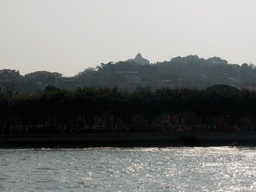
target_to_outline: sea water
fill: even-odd
[[[0,191],[84,191],[256,191],[256,148],[222,147],[170,147],[168,148],[98,148],[76,149],[0,149]]]

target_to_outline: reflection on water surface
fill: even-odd
[[[190,147],[179,148],[177,147],[169,148],[100,148],[78,149],[5,149],[0,150],[0,191],[96,191],[175,191],[255,191],[256,183],[255,179],[256,175],[256,148],[215,147]]]

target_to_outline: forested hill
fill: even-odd
[[[235,64],[227,64],[229,62],[218,57],[213,57],[208,59],[200,58],[196,55],[191,55],[184,57],[178,57],[174,58],[169,61],[159,62],[153,64],[143,65],[132,62],[122,61],[116,63],[110,62],[104,65],[103,63],[95,68],[88,68],[76,75],[78,84],[84,86],[107,86],[111,87],[115,86],[122,87],[129,87],[130,80],[124,74],[118,72],[125,72],[129,71],[138,73],[137,83],[146,84],[154,88],[168,87],[173,88],[190,88],[203,89],[216,84],[224,84],[238,87],[252,85],[256,84],[256,69],[254,65],[245,63],[241,65]]]

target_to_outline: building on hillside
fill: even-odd
[[[228,78],[228,85],[235,87],[238,87],[241,83],[241,81],[235,78]]]
[[[59,79],[57,85],[58,88],[63,89],[70,91],[74,91],[77,87],[77,85],[74,77],[63,77]]]
[[[141,53],[138,53],[134,59],[130,59],[126,61],[131,62],[136,62],[134,63],[145,65],[150,63],[149,60],[146,59],[142,57]]]
[[[59,72],[55,72],[41,71],[37,71],[25,75],[26,82],[27,81],[35,80],[39,89],[43,89],[49,85],[57,86],[58,81],[62,78],[62,74],[58,73]]]
[[[128,83],[135,83],[140,81],[140,79],[138,75],[138,72],[134,71],[118,71],[114,73],[121,75],[122,75],[126,78]]]
[[[217,84],[223,84],[232,86],[239,87],[241,84],[241,80],[237,78],[232,77],[228,74],[222,73],[218,75],[216,79],[218,79],[216,80],[220,82]]]
[[[19,81],[19,82],[23,82],[23,83],[28,81],[26,80],[25,76],[21,75],[20,74]]]
[[[37,80],[38,79],[45,79],[49,77],[61,78],[62,76],[63,75],[57,72],[53,72],[53,73],[46,71],[35,71],[37,72],[33,72],[25,75],[26,80],[29,81],[33,79]]]
[[[240,85],[239,90],[243,90],[256,91],[256,86],[254,85],[255,86],[251,85],[243,85],[245,86],[241,86]]]
[[[180,79],[182,78],[176,78],[178,79],[173,79],[159,80],[157,86],[155,87],[160,88],[165,88],[163,87],[173,88],[173,89],[175,88],[182,87],[182,85],[184,81],[185,80]]]
[[[10,81],[15,82],[19,81],[20,77],[20,75],[19,71],[8,69],[4,69],[0,70],[0,81],[6,81],[6,82]]]
[[[6,89],[11,88],[13,89],[15,85],[13,85],[20,81],[20,76],[19,71],[8,69],[3,69],[1,70],[0,71],[0,91],[6,91]]]
[[[157,87],[161,88],[166,87],[171,87],[172,88],[174,84],[173,81],[174,80],[168,79],[166,80],[159,80],[157,86]]]
[[[148,82],[146,81],[141,81],[141,78],[139,78],[138,73],[139,72],[133,71],[118,71],[114,73],[124,76],[126,78],[127,82],[130,86],[131,88],[135,88],[139,86],[144,87],[148,85]]]

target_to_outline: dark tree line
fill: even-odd
[[[0,92],[0,132],[5,133],[12,133],[19,132],[34,133],[38,132],[42,133],[83,132],[109,132],[118,130],[129,131],[159,131],[165,128],[174,132],[175,125],[185,126],[187,127],[201,125],[217,129],[225,130],[235,125],[241,128],[256,125],[256,92],[244,90],[238,90],[237,88],[225,85],[215,85],[204,90],[188,89],[175,89],[165,88],[152,91],[151,88],[144,88],[138,87],[134,92],[124,92],[118,91],[118,88],[100,88],[98,89],[89,87],[79,88],[73,92],[59,89],[52,86],[48,86],[43,93],[36,95],[25,95],[19,94],[12,97]]]

